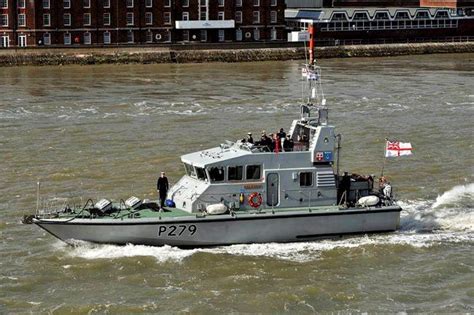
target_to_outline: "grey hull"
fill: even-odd
[[[67,221],[63,219],[35,219],[34,223],[61,240],[68,242],[72,240],[79,240],[97,243],[120,244],[136,244],[157,246],[166,245],[188,247],[212,246],[247,243],[287,242],[303,241],[349,234],[393,231],[398,228],[401,208],[395,206],[372,209],[345,210],[321,213],[305,211],[297,212],[236,215],[224,215],[200,217],[182,217],[178,219],[126,219],[122,220],[112,219],[76,219]]]

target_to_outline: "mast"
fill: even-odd
[[[308,28],[309,36],[309,65],[314,65],[314,29],[314,25],[311,23]]]

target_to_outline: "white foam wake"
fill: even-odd
[[[432,207],[435,208],[447,206],[452,205],[470,206],[474,198],[474,182],[466,185],[459,185],[454,187],[450,190],[437,197],[435,202]]]
[[[435,201],[423,200],[410,201],[400,202],[400,204],[405,211],[402,213],[401,226],[401,231],[413,231],[415,232],[441,230],[446,231],[467,231],[474,232],[474,213],[472,210],[472,206],[474,199],[474,183],[456,186],[437,197]]]
[[[474,214],[472,208],[474,183],[461,186],[457,186],[437,197],[436,201],[422,200],[400,202],[403,208],[400,231],[392,233],[348,238],[337,240],[326,240],[310,242],[288,243],[247,244],[190,250],[177,248],[169,246],[157,247],[138,245],[115,246],[111,245],[97,245],[79,241],[72,249],[60,242],[56,245],[69,256],[87,259],[114,259],[145,256],[153,257],[160,263],[169,261],[182,262],[197,253],[224,254],[253,257],[264,257],[299,262],[303,262],[321,259],[321,254],[328,251],[352,249],[360,247],[398,245],[416,247],[430,247],[444,244],[467,243],[474,243]]]

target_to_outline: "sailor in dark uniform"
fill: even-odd
[[[162,209],[164,207],[168,189],[169,189],[169,185],[167,177],[165,176],[165,172],[161,172],[161,174],[157,181],[157,190],[159,193],[160,205]]]
[[[254,144],[254,139],[253,141],[252,133],[250,132],[248,132],[247,138],[247,142],[253,144]]]

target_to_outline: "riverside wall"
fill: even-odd
[[[184,46],[173,48],[116,47],[112,48],[68,48],[64,49],[56,48],[10,49],[0,50],[0,66],[41,65],[60,65],[77,64],[82,65],[93,64],[162,63],[192,63],[215,62],[241,62],[305,59],[305,49],[301,47],[267,48],[211,49],[188,49]],[[474,53],[474,42],[460,42],[456,43],[420,43],[398,44],[359,45],[343,46],[317,47],[315,53],[317,58],[375,57],[443,53]]]

